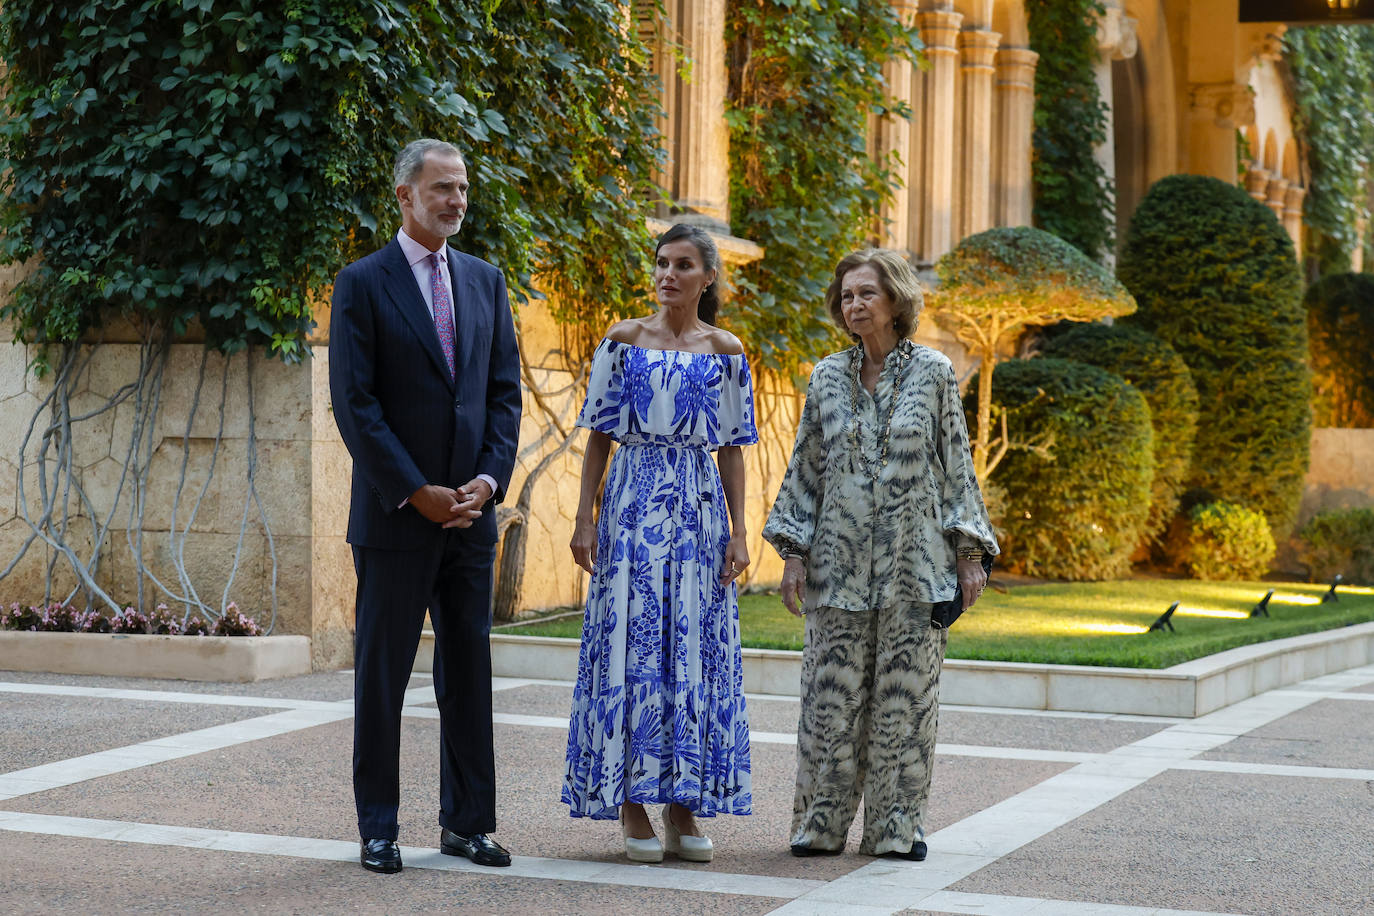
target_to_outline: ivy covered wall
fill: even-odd
[[[868,147],[869,116],[893,109],[892,90],[883,80],[882,64],[897,55],[916,61],[921,47],[917,29],[904,25],[890,0],[817,0],[808,4],[775,0],[731,0],[727,7],[726,38],[729,51],[730,83],[727,116],[730,129],[731,222],[734,234],[762,242],[766,256],[737,275],[736,308],[728,324],[758,354],[760,367],[789,375],[843,343],[824,308],[824,293],[839,258],[870,240],[879,207],[899,180],[896,160],[871,158]]]
[[[1097,261],[1112,249],[1114,219],[1113,192],[1106,173],[1094,155],[1095,147],[1107,140],[1108,112],[1093,73],[1097,55],[1097,24],[1105,9],[1098,0],[1025,0],[1032,49],[1041,55],[1036,70],[1032,173],[1034,189],[1033,224],[1060,237]]]
[[[1374,246],[1374,221],[1370,217],[1374,161],[1374,30],[1374,25],[1308,27],[1291,29],[1283,37],[1285,55],[1292,73],[1298,106],[1296,124],[1306,146],[1311,175],[1309,191],[1303,207],[1308,236],[1305,264],[1308,279],[1351,270],[1353,254],[1365,246]],[[1374,264],[1366,257],[1364,270],[1374,272]]]

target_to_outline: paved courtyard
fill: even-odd
[[[570,820],[558,799],[570,684],[498,678],[495,682],[499,838],[517,857],[509,870],[481,869],[437,852],[438,724],[429,677],[416,675],[409,691],[403,748],[400,837],[407,870],[389,877],[360,869],[351,795],[351,673],[339,672],[239,685],[0,672],[0,903],[4,913],[300,913],[440,911],[512,914],[654,913],[905,914],[1336,914],[1374,913],[1374,665],[1268,692],[1195,720],[946,706],[942,708],[926,863],[874,860],[851,851],[832,859],[793,859],[786,848],[795,757],[796,699],[751,695],[755,815],[702,821],[718,848],[711,865],[634,866],[622,859],[616,824]]]

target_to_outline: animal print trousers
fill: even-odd
[[[808,612],[803,658],[797,775],[791,843],[832,850],[843,848],[861,796],[864,802],[864,824],[860,852],[871,855],[907,851],[924,836],[923,823],[931,780],[938,716],[938,685],[948,631],[930,628],[930,604],[915,604],[863,613],[824,607]]]

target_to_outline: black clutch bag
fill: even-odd
[[[956,588],[956,593],[953,598],[942,602],[937,602],[932,605],[931,618],[931,627],[937,629],[950,627],[964,611],[962,589]],[[985,552],[981,561],[985,574],[990,575],[993,565],[993,557]]]

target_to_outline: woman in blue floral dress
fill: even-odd
[[[562,798],[575,818],[620,819],[627,855],[634,861],[660,862],[666,849],[690,861],[710,861],[713,849],[693,817],[751,813],[749,734],[744,696],[735,579],[750,562],[745,542],[745,473],[741,446],[757,442],[750,370],[737,337],[713,326],[720,259],[711,237],[699,228],[678,224],[658,239],[654,279],[660,310],[647,318],[625,320],[611,327],[594,354],[586,401],[577,424],[590,428],[571,550],[577,563],[591,574],[570,724]],[[656,837],[644,804],[662,804],[665,844]],[[613,442],[618,443],[601,496],[599,524],[593,521],[593,508]]]

